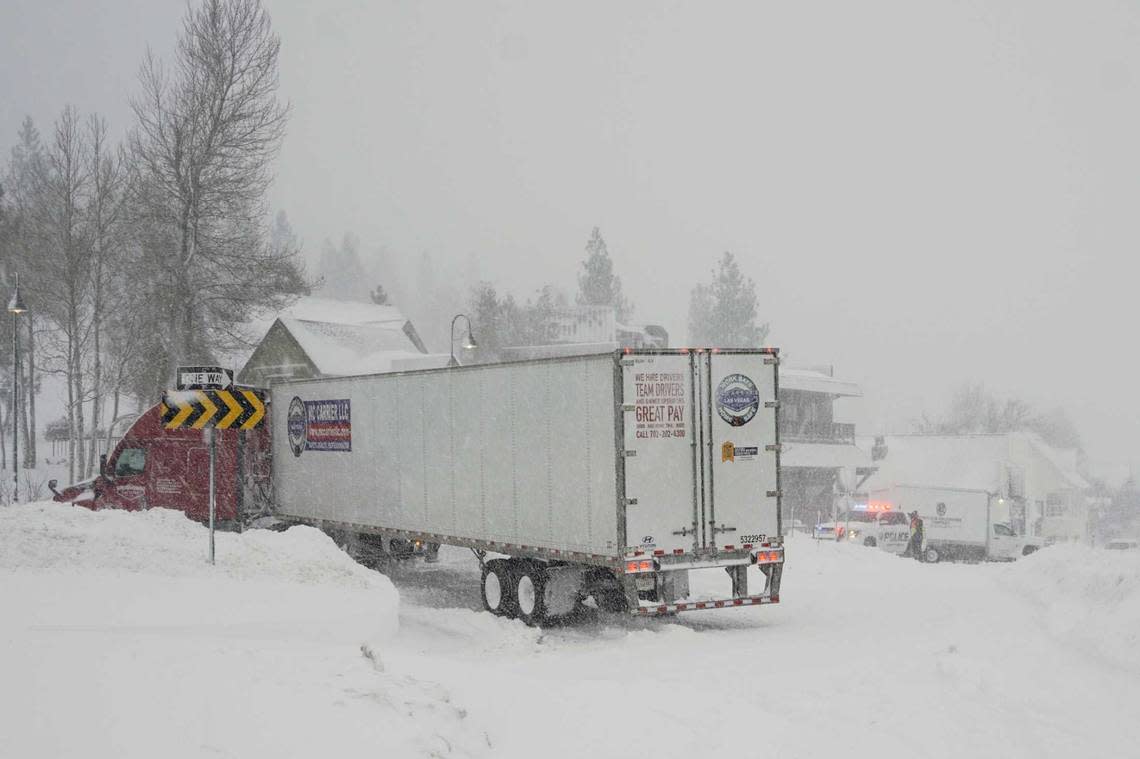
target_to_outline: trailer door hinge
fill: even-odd
[[[712,529],[714,533],[734,532],[738,529],[733,526],[717,527],[713,524]]]
[[[628,505],[637,505],[638,503],[638,499],[636,498],[626,498],[625,500],[625,504]]]
[[[635,404],[629,403],[625,403],[621,405],[621,412],[632,412],[636,410]]]
[[[619,363],[624,367],[630,367],[634,365],[634,362],[631,360],[623,360]]]
[[[765,401],[764,406],[765,408],[769,408],[776,409],[780,407],[780,403],[779,400],[772,400],[770,401]]]
[[[634,450],[625,450],[624,453],[625,457],[636,457],[638,451]]]
[[[778,498],[782,497],[782,491],[778,490],[768,490],[766,494],[768,498]]]
[[[778,359],[774,357],[767,357],[763,360],[765,365],[778,365]]]
[[[778,444],[769,444],[765,446],[765,450],[771,452],[778,452],[782,451],[782,445]]]

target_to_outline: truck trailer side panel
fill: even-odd
[[[455,542],[579,552],[600,558],[621,556],[622,544],[619,516],[621,492],[616,469],[613,354],[407,373],[281,383],[274,386],[273,427],[277,512],[282,517],[440,536]]]

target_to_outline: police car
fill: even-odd
[[[906,548],[909,538],[909,519],[905,513],[876,504],[858,505],[847,512],[840,512],[834,521],[821,523],[815,527],[815,537],[819,539],[831,539],[862,543],[867,546],[878,547],[893,553],[902,553]]]

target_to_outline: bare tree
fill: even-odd
[[[35,256],[29,261],[30,291],[37,303],[37,312],[42,314],[56,327],[49,335],[48,348],[53,370],[66,376],[69,429],[69,471],[72,478],[85,471],[85,454],[82,443],[86,435],[84,404],[86,397],[84,372],[90,333],[90,297],[91,249],[85,215],[91,178],[87,144],[76,109],[69,107],[64,109],[54,126],[53,138],[43,151],[43,158],[31,174],[31,190],[27,221],[30,231],[30,244]]]
[[[284,131],[289,109],[277,100],[279,39],[271,30],[270,19],[258,0],[205,0],[186,14],[171,72],[148,51],[140,72],[141,94],[132,104],[138,123],[129,141],[136,174],[135,199],[151,243],[165,237],[174,248],[154,262],[163,268],[159,275],[168,282],[163,337],[167,377],[178,360],[205,357],[230,337],[227,326],[244,319],[259,308],[279,305],[286,297],[306,290],[304,275],[293,251],[282,251],[268,243],[264,197],[272,177],[270,168]]]
[[[935,434],[1001,434],[1018,431],[1033,431],[1045,442],[1055,447],[1082,450],[1082,443],[1078,430],[1063,408],[1057,408],[1045,413],[1036,413],[1030,404],[1017,398],[1000,399],[988,391],[982,383],[965,383],[956,387],[945,415],[939,419],[925,416],[913,425],[916,432]]]
[[[116,264],[122,260],[125,176],[122,152],[108,144],[106,121],[93,115],[88,121],[89,171],[91,179],[90,197],[86,208],[91,249],[91,321],[92,357],[90,394],[92,401],[91,432],[84,476],[91,476],[97,456],[97,440],[105,399],[104,364],[107,347],[104,336],[109,306],[115,302],[112,278],[116,271]],[[118,304],[127,306],[121,297]]]

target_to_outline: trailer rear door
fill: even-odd
[[[778,473],[776,357],[756,351],[713,350],[699,354],[701,429],[705,445],[705,491],[702,532],[705,547],[721,550],[767,542],[780,534],[778,499]]]
[[[698,450],[694,420],[696,384],[694,357],[689,352],[631,353],[621,357],[626,511],[626,549],[673,552],[679,549],[689,553],[699,545],[697,534],[699,527],[697,478]]]

